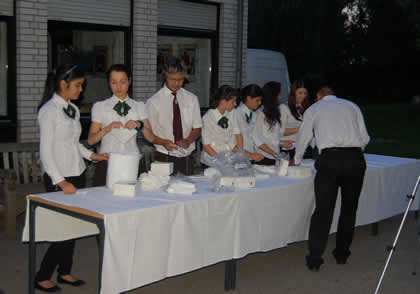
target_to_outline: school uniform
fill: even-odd
[[[143,102],[136,101],[128,96],[122,100],[114,95],[113,96],[103,101],[96,102],[93,107],[91,112],[92,118],[92,122],[100,123],[103,128],[114,122],[121,122],[124,126],[129,120],[140,121],[147,119],[147,113],[145,105]],[[124,139],[128,131],[127,129],[111,129],[113,130],[102,137],[100,144],[100,153],[108,153],[113,152],[126,153],[130,152],[140,153],[137,143],[137,136],[133,135],[127,140]],[[107,161],[97,163],[93,183],[94,186],[101,186],[105,185],[106,179]]]
[[[279,107],[281,118],[281,123],[284,127],[285,129],[290,128],[300,128],[301,125],[303,120],[303,116],[299,113],[298,114],[298,119],[295,118],[291,112],[290,107],[286,104],[281,104]],[[297,135],[297,134],[298,133],[287,136],[283,136],[283,140],[287,140],[296,141]]]
[[[199,102],[197,96],[183,88],[174,93],[165,85],[149,99],[146,104],[150,123],[154,134],[158,137],[175,142],[175,135],[178,134],[183,139],[187,138],[193,129],[202,128],[202,122]],[[156,149],[155,160],[159,161],[174,162],[174,173],[179,171],[185,174],[192,174],[193,160],[191,154],[196,148],[194,141],[183,153],[177,150],[169,151],[160,145],[155,145]],[[174,128],[174,117],[177,118],[179,124],[177,129]],[[175,117],[177,108],[180,113]]]
[[[218,109],[210,109],[203,117],[203,122],[202,139],[203,145],[210,145],[217,153],[226,152],[232,151],[237,144],[236,135],[241,134],[237,122],[235,110],[230,112],[226,111],[222,116]],[[201,154],[201,161],[205,164],[213,157],[203,150]]]
[[[58,191],[57,183],[65,180],[73,184],[78,188],[84,188],[86,181],[84,173],[86,166],[83,159],[90,159],[92,152],[79,143],[80,133],[81,135],[80,113],[76,105],[70,102],[66,102],[63,98],[55,93],[52,98],[40,108],[38,115],[38,121],[40,128],[40,154],[41,164],[44,174],[44,180],[47,192]],[[59,275],[65,275],[70,273],[72,265],[72,258],[75,244],[74,240],[60,242],[55,242],[51,244],[44,257],[39,271],[36,276],[36,281],[42,281],[51,279],[52,274],[57,266]]]
[[[315,164],[317,171],[315,178],[315,195],[316,207],[311,219],[309,235],[309,254],[306,259],[308,267],[319,267],[323,262],[322,256],[325,249],[334,212],[338,189],[341,188],[342,202],[336,240],[336,247],[333,252],[338,263],[345,263],[350,253],[350,246],[352,242],[358,202],[363,183],[366,167],[366,163],[363,154],[363,150],[370,140],[364,121],[363,116],[358,106],[349,101],[331,95],[324,97],[306,110],[301,128],[297,138],[296,148],[295,163],[300,164],[306,147],[314,135],[321,154]]]
[[[280,141],[284,134],[284,125],[281,125],[276,121],[274,125],[271,128],[266,119],[265,115],[263,111],[257,112],[256,123],[252,135],[254,142],[257,147],[257,153],[262,154],[265,158],[261,161],[257,162],[257,164],[268,165],[275,165],[275,159],[272,155],[267,153],[263,151],[258,147],[265,144],[272,150],[276,153],[280,153]]]
[[[255,128],[257,111],[250,110],[243,102],[235,109],[235,114],[237,121],[238,126],[243,139],[243,149],[251,153],[256,153],[256,147],[253,140],[252,135],[254,128]]]

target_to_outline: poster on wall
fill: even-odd
[[[162,74],[164,66],[167,62],[169,57],[176,57],[183,61],[185,67],[187,71],[188,77],[188,82],[194,82],[196,79],[196,73],[197,55],[198,57],[197,50],[198,50],[196,45],[178,44],[175,46],[171,44],[158,44],[157,65],[157,72],[159,81],[163,82]]]

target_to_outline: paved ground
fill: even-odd
[[[388,255],[385,249],[387,245],[392,244],[402,217],[397,216],[380,223],[378,236],[371,236],[371,226],[357,227],[352,249],[353,253],[347,265],[337,265],[331,254],[334,244],[335,236],[331,235],[325,259],[326,262],[318,273],[308,271],[304,265],[304,257],[306,253],[307,242],[301,242],[292,244],[288,247],[269,252],[252,254],[240,260],[237,266],[237,289],[228,293],[243,294],[301,293],[338,293],[343,294],[374,293],[376,285]],[[415,294],[420,293],[420,251],[418,229],[419,219],[417,223],[411,213],[401,234],[398,244],[380,291],[383,294],[390,293]],[[170,278],[126,293],[131,294],[170,294],[174,293],[191,294],[223,294],[224,263],[220,263],[188,274]],[[10,241],[5,238],[5,234],[0,232],[0,294],[16,294],[27,293],[27,246],[17,241]],[[77,276],[83,278],[89,283],[80,289],[64,286],[61,293],[76,294],[91,294],[96,293],[97,251],[95,239],[90,238],[77,241],[73,273]],[[38,249],[38,261],[46,249],[46,245],[40,245]],[[418,275],[412,275],[414,268],[418,260]]]

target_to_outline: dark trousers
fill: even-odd
[[[41,281],[50,280],[55,269],[58,265],[57,271],[60,276],[70,274],[72,266],[73,260],[73,255],[75,244],[75,240],[66,240],[68,241],[55,242],[51,243],[41,263],[40,269],[36,275],[36,281]],[[73,184],[77,188],[84,188],[86,185],[86,178],[84,172],[82,175],[74,177],[68,177],[64,179],[69,182]],[[52,184],[51,178],[45,173],[44,176],[44,181],[45,187],[47,192],[59,191],[59,186]]]
[[[166,162],[172,162],[174,165],[174,174],[179,173],[181,173],[185,175],[193,175],[193,160],[192,155],[190,155],[186,157],[176,157],[161,153],[157,151],[155,151],[154,158],[155,161]]]
[[[323,263],[322,256],[325,250],[333,217],[338,191],[341,187],[341,208],[336,238],[335,256],[347,258],[350,254],[350,246],[352,242],[358,202],[363,183],[364,176],[366,168],[366,163],[362,151],[358,148],[330,148],[326,150],[323,150],[321,155],[317,160],[315,165],[317,172],[315,179],[315,195],[316,207],[311,219],[309,234],[309,255],[307,258],[308,263],[315,265]]]
[[[271,158],[263,157],[265,158],[259,161],[255,162],[255,164],[260,165],[264,165],[268,166],[275,165],[275,163],[276,163],[274,159],[269,159]]]

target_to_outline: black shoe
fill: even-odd
[[[319,272],[320,270],[320,265],[314,265],[306,264],[309,270],[313,272]]]
[[[318,257],[314,257],[309,255],[307,256],[306,257],[306,265],[310,271],[317,272],[319,272],[320,268],[320,266],[324,263],[322,258]]]
[[[339,264],[346,264],[347,262],[347,260],[351,253],[348,251],[344,253],[338,253],[336,249],[334,249],[332,253],[336,260],[336,263]]]
[[[35,282],[35,289],[37,289],[41,291],[52,293],[61,291],[61,288],[57,286],[52,287],[50,288],[46,288],[40,285],[39,284],[36,280]]]
[[[61,277],[59,274],[57,277],[57,281],[58,283],[67,284],[72,286],[77,287],[81,286],[85,284],[85,281],[81,280],[77,280],[73,282],[65,280],[66,279],[61,278]]]

